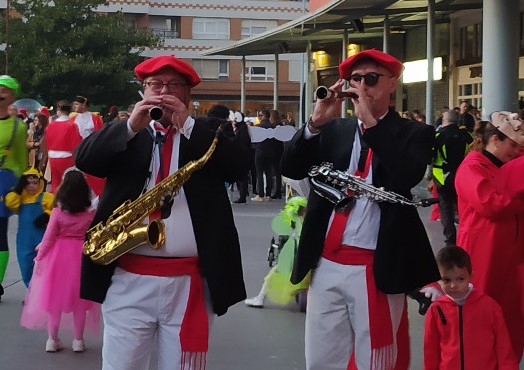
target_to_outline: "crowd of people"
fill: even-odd
[[[282,138],[276,137],[271,131],[280,126],[287,125],[295,127],[294,119],[290,112],[285,118],[276,110],[261,109],[256,120],[252,120],[241,112],[231,110],[223,105],[215,105],[209,109],[207,116],[221,118],[231,123],[234,131],[236,140],[242,142],[250,147],[250,165],[249,172],[240,180],[236,182],[239,194],[238,198],[231,202],[235,204],[247,204],[247,196],[251,194],[251,201],[258,202],[269,201],[273,199],[281,199],[284,191],[281,172],[281,162],[284,146]],[[262,129],[268,131],[263,133],[258,131],[256,140],[252,138],[250,127],[254,127],[258,130]],[[229,187],[234,190],[234,183]]]
[[[344,193],[345,209],[312,190],[307,198],[293,198],[280,214],[289,239],[284,258],[269,274],[256,300],[246,300],[249,306],[262,307],[272,281],[290,280],[286,292],[308,289],[305,329],[306,370],[347,369],[408,370],[410,362],[409,326],[406,295],[417,290],[432,301],[426,320],[424,336],[424,369],[455,369],[466,363],[487,370],[517,370],[524,349],[524,234],[524,125],[518,114],[502,111],[492,113],[490,121],[472,121],[463,113],[445,109],[438,129],[421,123],[425,117],[396,113],[388,104],[404,68],[402,62],[390,55],[373,49],[357,53],[339,64],[340,79],[328,88],[333,93],[316,101],[312,116],[287,142],[274,133],[284,124],[280,112],[260,109],[256,123],[225,106],[214,106],[205,118],[190,116],[191,89],[202,81],[190,64],[169,54],[143,60],[133,71],[143,87],[143,97],[126,113],[113,106],[106,121],[89,110],[86,96],[58,102],[56,116],[44,111],[35,115],[31,124],[11,106],[21,91],[16,79],[0,75],[0,198],[0,284],[8,262],[7,227],[11,212],[18,213],[17,257],[27,290],[20,323],[30,329],[48,329],[47,352],[56,352],[65,348],[59,337],[62,319],[70,317],[74,352],[85,351],[84,329],[98,330],[103,316],[103,369],[148,369],[154,346],[158,353],[158,369],[184,368],[205,370],[210,328],[215,317],[225,314],[231,306],[246,299],[240,244],[226,184],[237,184],[240,196],[232,203],[246,203],[250,182],[254,202],[282,198],[282,176],[297,180],[307,178],[310,167],[328,161],[335,169],[356,175],[369,186],[411,199],[411,191],[425,176],[429,165],[439,203],[446,244],[435,257],[426,231],[415,207],[350,192]],[[129,219],[114,236],[106,227],[98,248],[132,246],[118,258],[102,265],[81,252],[86,232],[93,225],[109,223],[122,214],[121,205],[129,199],[136,208],[124,214]],[[160,248],[150,248],[144,223],[158,227],[163,243]],[[349,118],[339,118],[343,100],[350,92],[356,114]],[[250,124],[265,132],[256,141],[250,136]],[[47,192],[44,172],[50,173],[51,187]],[[150,192],[163,186],[166,193]],[[160,117],[150,117],[160,108]],[[189,171],[189,176],[171,176]],[[285,119],[293,126],[292,114]]]

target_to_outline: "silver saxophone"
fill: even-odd
[[[333,164],[328,162],[324,162],[319,165],[311,167],[308,173],[312,187],[315,193],[335,204],[335,212],[340,213],[348,212],[354,205],[357,199],[364,196],[378,202],[386,202],[418,207],[427,207],[438,202],[438,198],[431,198],[416,200],[412,200],[394,192],[385,190],[383,187],[376,187],[367,183],[361,177],[339,170],[333,170]],[[348,195],[348,191],[352,191],[352,196]]]

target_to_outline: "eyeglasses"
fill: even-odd
[[[182,82],[174,81],[164,83],[160,81],[149,81],[144,83],[146,85],[152,90],[158,92],[162,90],[164,86],[168,86],[167,87],[169,91],[174,91],[179,90],[187,86],[187,84]]]
[[[363,78],[365,83],[368,87],[373,87],[377,85],[380,77],[383,76],[390,77],[392,76],[387,76],[383,74],[373,72],[369,72],[369,73],[361,75],[362,74],[354,74],[347,78],[346,80],[351,81],[358,83],[360,83]]]

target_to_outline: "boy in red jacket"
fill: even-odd
[[[434,302],[429,308],[425,322],[424,345],[424,370],[461,369],[510,370],[519,370],[512,348],[507,328],[499,304],[487,295],[473,289],[471,282],[472,265],[468,253],[458,246],[447,246],[440,250],[437,256],[437,262],[441,276],[440,285],[445,294]]]

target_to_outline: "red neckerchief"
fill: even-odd
[[[158,132],[162,132],[164,136],[159,145],[160,153],[159,152],[160,164],[159,169],[156,177],[155,184],[159,183],[165,178],[169,175],[170,165],[172,154],[173,149],[174,135],[176,131],[172,126],[166,128],[159,124],[155,122],[154,126],[155,130],[155,135]],[[161,214],[160,209],[155,211],[150,214],[150,220],[157,219],[161,219]]]
[[[330,255],[336,252],[336,250],[340,248],[344,231],[349,217],[350,211],[343,213],[335,213],[331,224],[325,240],[323,251],[323,256],[327,258],[324,254],[328,254]],[[362,172],[357,166],[357,170],[355,171],[355,175],[365,179],[368,175],[371,165],[373,154],[371,147],[369,147],[367,153],[365,165]],[[348,190],[348,196],[352,196],[352,192]]]

